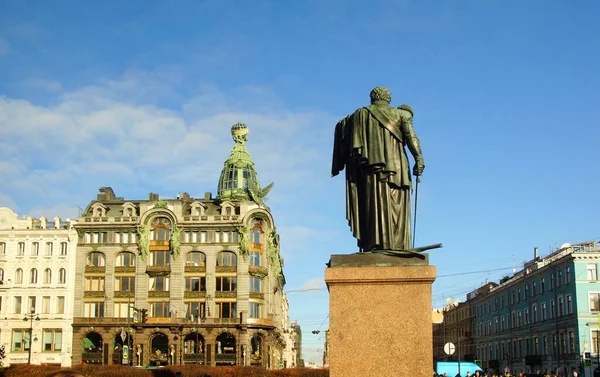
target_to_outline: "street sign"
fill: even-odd
[[[447,355],[451,355],[455,353],[456,348],[454,344],[450,342],[449,342],[444,345],[444,351]]]
[[[129,347],[126,345],[124,345],[123,348],[122,363],[124,364],[128,364],[129,354]]]
[[[127,338],[127,334],[123,329],[120,334],[120,336],[123,342],[125,342],[126,336]]]

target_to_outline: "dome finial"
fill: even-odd
[[[231,132],[233,139],[236,143],[239,143],[244,144],[247,140],[247,136],[249,132],[248,127],[243,123],[239,122],[234,124],[231,128]]]

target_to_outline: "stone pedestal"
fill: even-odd
[[[431,377],[433,369],[432,322],[432,293],[431,286],[435,278],[435,266],[428,266],[428,259],[401,258],[376,254],[361,253],[348,255],[332,255],[329,266],[324,273],[330,296],[329,355],[330,377],[400,376],[421,377]]]

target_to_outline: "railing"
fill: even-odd
[[[185,291],[184,294],[184,299],[205,298],[206,296],[206,292],[204,291]]]
[[[100,318],[87,318],[77,317],[73,319],[73,325],[95,325],[114,324],[118,323],[123,324],[127,324],[129,320],[126,318],[116,318],[112,317]]]
[[[261,278],[266,276],[267,274],[268,276],[268,271],[267,267],[262,266],[258,266],[250,265],[249,268],[249,274]]]
[[[236,318],[214,318],[213,321],[214,324],[236,324],[240,321]]]
[[[169,317],[149,317],[146,323],[153,324],[166,324],[171,323],[171,318]]]
[[[184,362],[184,363],[197,364],[204,364],[205,360],[205,355],[206,354],[203,353],[199,354],[184,354],[183,358]]]
[[[133,291],[114,291],[114,298],[131,298],[135,297],[135,292]]]
[[[87,298],[104,298],[105,296],[105,291],[84,291],[84,297]]]
[[[136,267],[134,266],[118,266],[116,267],[115,268],[115,273],[135,273],[136,271]]]
[[[84,272],[87,273],[106,273],[106,267],[104,266],[86,266]]]
[[[264,293],[258,292],[249,292],[249,298],[256,299],[260,299],[264,300]]]
[[[168,291],[149,291],[148,293],[148,297],[151,298],[166,298],[170,297],[170,292]]]
[[[226,364],[230,364],[235,365],[236,361],[236,354],[234,353],[232,354],[216,354],[215,357],[217,363]]]
[[[185,266],[184,268],[184,272],[189,273],[199,273],[206,272],[206,266],[204,265],[200,266]]]
[[[215,267],[215,271],[216,273],[223,272],[237,272],[237,266],[217,266]]]
[[[151,276],[163,276],[167,275],[171,273],[171,267],[168,265],[164,266],[147,266],[146,271],[147,274]]]
[[[237,298],[237,292],[222,292],[219,291],[215,292],[215,298]]]
[[[93,364],[101,364],[102,362],[102,358],[103,354],[101,352],[97,352],[91,353],[84,352],[83,354],[82,352],[82,360],[84,363]]]

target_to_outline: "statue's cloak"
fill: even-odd
[[[335,129],[332,169],[332,176],[338,175],[341,170],[346,169],[346,216],[361,251],[382,250],[401,250],[410,248],[410,197],[411,179],[408,160],[404,147],[404,138],[407,134],[403,122],[407,121],[403,111],[386,106],[371,105],[357,110],[352,114],[338,122]]]

